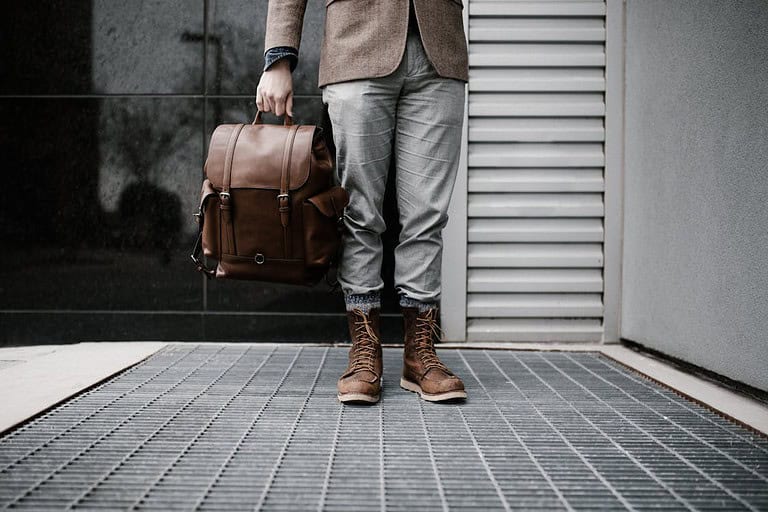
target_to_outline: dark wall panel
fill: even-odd
[[[14,186],[4,187],[0,233],[7,243],[0,259],[0,309],[59,309],[196,310],[202,307],[202,280],[191,273],[185,248],[191,243],[195,226],[189,212],[192,208],[201,158],[202,99],[166,98],[71,98],[17,98],[0,100],[0,115],[5,126],[3,141],[8,174],[13,178]]]
[[[142,1],[104,0],[30,1],[14,0],[4,4],[2,27],[2,49],[3,75],[0,90],[4,94],[24,95],[31,94],[142,94],[203,93],[203,44],[189,37],[192,33],[203,36],[204,0],[148,0]]]
[[[91,92],[92,68],[92,4],[87,1],[53,0],[46,1],[8,0],[3,3],[3,14],[0,19],[0,94],[79,94]]]
[[[250,122],[256,112],[253,97],[263,66],[263,44],[267,2],[247,0],[147,0],[129,3],[120,0],[34,1],[13,0],[4,4],[4,16],[0,18],[0,133],[6,182],[0,189],[0,234],[5,244],[0,256],[0,344],[77,342],[83,340],[344,341],[348,337],[342,293],[323,282],[312,288],[267,283],[207,280],[195,271],[189,256],[198,227],[193,220],[210,133],[219,123]],[[322,125],[332,148],[332,130],[316,84],[324,13],[323,1],[308,2],[299,66],[294,72],[295,122]],[[384,201],[389,230],[385,233],[384,339],[397,342],[403,330],[392,285],[394,247],[399,229],[392,190]]]

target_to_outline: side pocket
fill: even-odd
[[[341,242],[341,238],[337,225],[343,217],[344,209],[349,203],[348,193],[340,186],[336,186],[303,201],[303,220],[305,259],[306,265],[311,267],[316,266],[321,267],[331,265]]]
[[[203,219],[202,234],[202,243],[203,253],[206,257],[218,260],[220,258],[219,239],[219,219],[218,196],[215,190],[208,179],[205,179],[201,191],[200,210]]]

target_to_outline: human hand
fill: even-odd
[[[256,100],[257,108],[263,112],[272,112],[279,117],[287,114],[293,118],[293,97],[292,76],[290,70],[290,62],[286,59],[280,59],[271,66],[267,71],[263,72],[256,90]]]

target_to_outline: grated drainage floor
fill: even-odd
[[[386,348],[383,399],[375,406],[342,406],[336,399],[336,380],[346,364],[346,347],[174,345],[91,390],[72,399],[0,439],[0,506],[5,508],[293,510],[502,510],[507,509],[768,510],[768,441],[596,353],[439,350],[443,360],[464,379],[470,398],[463,404],[431,404],[398,387],[402,349]]]

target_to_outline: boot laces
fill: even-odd
[[[449,375],[453,374],[446,365],[439,360],[434,348],[434,338],[440,339],[443,330],[437,325],[436,308],[431,308],[425,314],[417,316],[416,321],[416,333],[414,337],[416,351],[424,368],[424,373],[433,368],[439,369]]]
[[[376,375],[375,362],[379,340],[375,333],[369,317],[362,310],[356,309],[352,312],[359,318],[355,322],[355,338],[352,348],[352,364],[348,373],[353,373],[362,370],[369,370]]]

